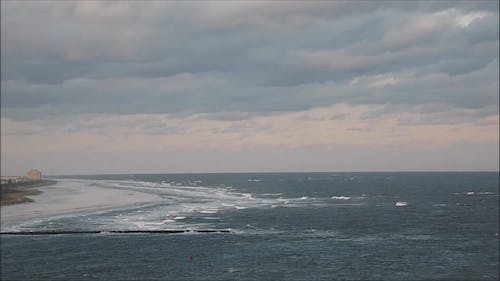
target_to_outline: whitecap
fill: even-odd
[[[281,193],[264,193],[260,195],[264,196],[280,196],[284,194]]]
[[[352,198],[348,196],[332,196],[331,199],[338,200],[349,200]]]
[[[408,203],[403,201],[399,201],[395,203],[395,206],[400,207],[409,205],[408,204]]]
[[[218,210],[208,209],[207,210],[203,210],[199,211],[199,213],[210,214],[214,214],[218,212]]]

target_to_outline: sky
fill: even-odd
[[[338,171],[499,171],[499,1],[291,1],[198,1],[179,2],[171,1],[1,1],[1,172],[3,176],[23,174],[33,166],[46,174],[221,172]]]

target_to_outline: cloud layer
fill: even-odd
[[[46,114],[99,113],[164,113],[233,111],[256,112],[301,110],[344,102],[356,104],[411,104],[442,103],[464,108],[478,108],[498,103],[498,3],[485,1],[477,3],[393,3],[334,3],[271,2],[269,6],[250,2],[165,3],[103,2],[7,2],[2,4],[2,105],[5,116],[16,118],[27,117],[29,111],[34,119]]]
[[[393,135],[409,135],[408,139],[425,140],[422,134],[439,133],[424,126],[456,126],[464,128],[457,136],[475,143],[497,143],[498,139],[492,131],[498,128],[499,96],[499,12],[498,1],[410,1],[394,2],[372,1],[355,3],[346,1],[308,2],[298,1],[286,2],[234,1],[210,2],[54,1],[3,1],[1,9],[1,84],[2,154],[13,151],[17,140],[27,135],[46,136],[56,128],[62,128],[62,133],[85,132],[96,136],[107,132],[179,138],[179,142],[189,143],[189,127],[216,142],[221,138],[226,145],[256,144],[266,147],[285,144],[289,147],[357,143],[354,134],[367,133],[367,138],[380,145],[393,144]],[[281,125],[294,131],[310,126],[301,138],[289,138]],[[374,135],[374,130],[383,128],[396,133]],[[232,142],[225,138],[228,132],[236,133]],[[331,135],[317,135],[328,127]],[[255,126],[257,120],[266,120],[262,126]],[[31,149],[27,145],[18,149]],[[60,136],[61,141],[70,135]]]

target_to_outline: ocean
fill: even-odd
[[[75,176],[58,177],[60,185],[142,192],[156,195],[159,200],[115,207],[80,210],[2,225],[2,231],[103,231],[99,233],[40,235],[1,235],[1,280],[425,280],[499,280],[499,172],[402,172],[398,173],[253,173],[203,174],[146,174]],[[157,233],[111,233],[115,230],[229,230],[229,233],[208,233],[190,232],[173,234]]]

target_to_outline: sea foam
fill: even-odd
[[[349,200],[352,198],[348,196],[332,196],[331,199],[338,200]]]

